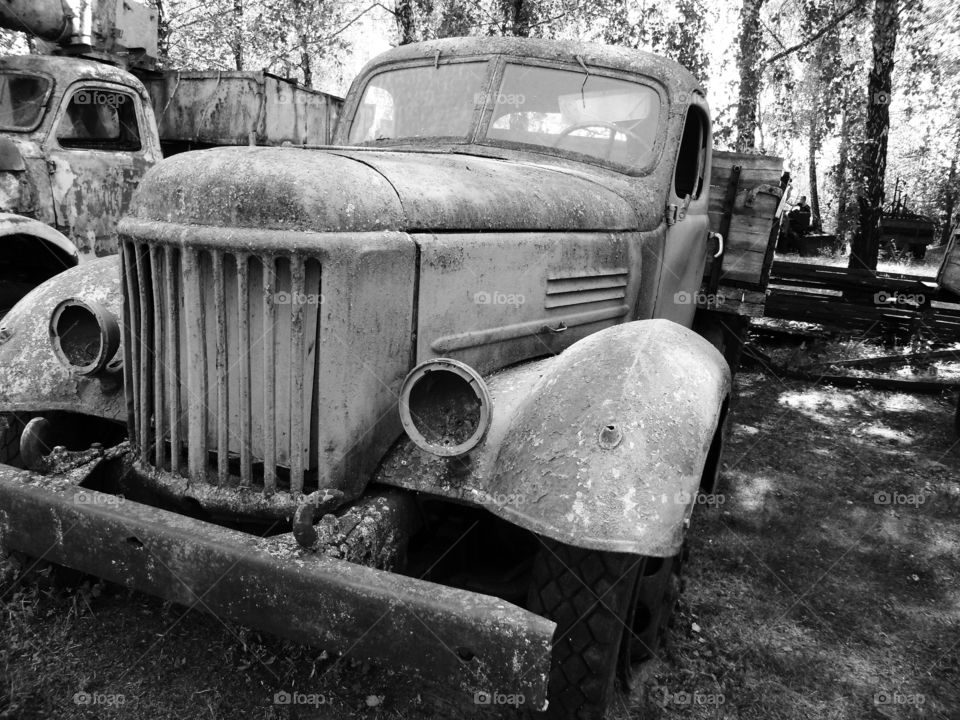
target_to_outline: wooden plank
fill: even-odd
[[[960,350],[954,349],[905,354],[889,355],[868,358],[859,358],[818,362],[813,365],[820,367],[826,367],[830,366],[841,367],[869,367],[897,365],[921,361],[940,359],[952,359],[960,361]]]
[[[785,377],[838,387],[861,388],[867,387],[877,389],[932,394],[937,394],[960,389],[960,383],[929,380],[881,377],[865,377],[817,373],[792,368],[775,363],[769,356],[758,348],[748,343],[743,350],[744,357],[760,361],[766,371],[778,377]]]
[[[764,313],[764,306],[766,299],[766,293],[761,291],[746,290],[725,285],[718,287],[715,294],[717,301],[711,304],[705,301],[711,295],[705,282],[697,297],[697,308],[729,314],[752,317],[762,317]]]

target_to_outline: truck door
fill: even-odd
[[[694,103],[688,109],[666,208],[668,225],[663,256],[655,317],[669,319],[689,327],[692,323],[705,266],[708,234],[708,195],[706,191],[709,168],[709,119],[704,108]]]
[[[75,243],[82,254],[100,256],[116,253],[116,224],[128,206],[134,189],[147,170],[161,158],[140,97],[125,86],[96,82],[84,82],[76,85],[66,93],[47,142],[46,152],[52,185],[57,227]]]

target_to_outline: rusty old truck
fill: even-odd
[[[731,352],[739,338],[734,307],[752,305],[746,291],[724,305],[701,297],[710,240],[711,117],[701,84],[677,63],[640,51],[557,41],[485,38],[436,40],[393,49],[371,61],[353,81],[332,146],[216,148],[178,154],[148,170],[119,229],[121,253],[67,270],[32,291],[4,318],[0,332],[0,538],[7,552],[35,556],[284,636],[428,676],[482,702],[497,696],[556,717],[599,717],[639,662],[655,653],[677,594],[686,530],[698,498],[715,490],[731,393]]]
[[[157,69],[157,10],[133,0],[8,0],[0,5],[0,27],[23,31],[33,37],[40,54],[0,57],[0,315],[25,293],[47,278],[88,258],[117,253],[116,224],[126,210],[138,181],[163,157],[189,148],[239,144],[322,144],[330,141],[340,100],[263,72],[183,72]]]

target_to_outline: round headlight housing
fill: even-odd
[[[59,303],[52,313],[49,325],[49,333],[54,353],[60,361],[74,373],[87,376],[102,373],[120,348],[120,328],[115,316],[100,303],[70,298]]]
[[[466,454],[480,443],[486,434],[491,422],[491,399],[486,383],[474,369],[464,363],[452,359],[440,358],[423,362],[410,371],[401,388],[399,406],[401,422],[410,439],[420,448],[441,457],[454,457]]]

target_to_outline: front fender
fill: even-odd
[[[592,549],[667,557],[680,551],[684,525],[690,515],[709,452],[731,384],[729,368],[721,355],[709,342],[687,328],[662,319],[625,323],[596,333],[580,341],[556,357],[505,371],[489,378],[493,421],[485,443],[465,457],[444,459],[430,455],[402,441],[383,464],[375,480],[476,504],[519,526],[568,544]]]
[[[117,255],[91,261],[65,271],[42,284],[25,296],[0,322],[0,412],[41,412],[55,410],[71,411],[121,421],[126,420],[126,407],[122,388],[117,384],[105,389],[100,380],[73,375],[54,355],[49,336],[48,325],[55,306],[64,299],[74,297],[101,303],[118,318],[122,317],[122,306],[119,261]]]

